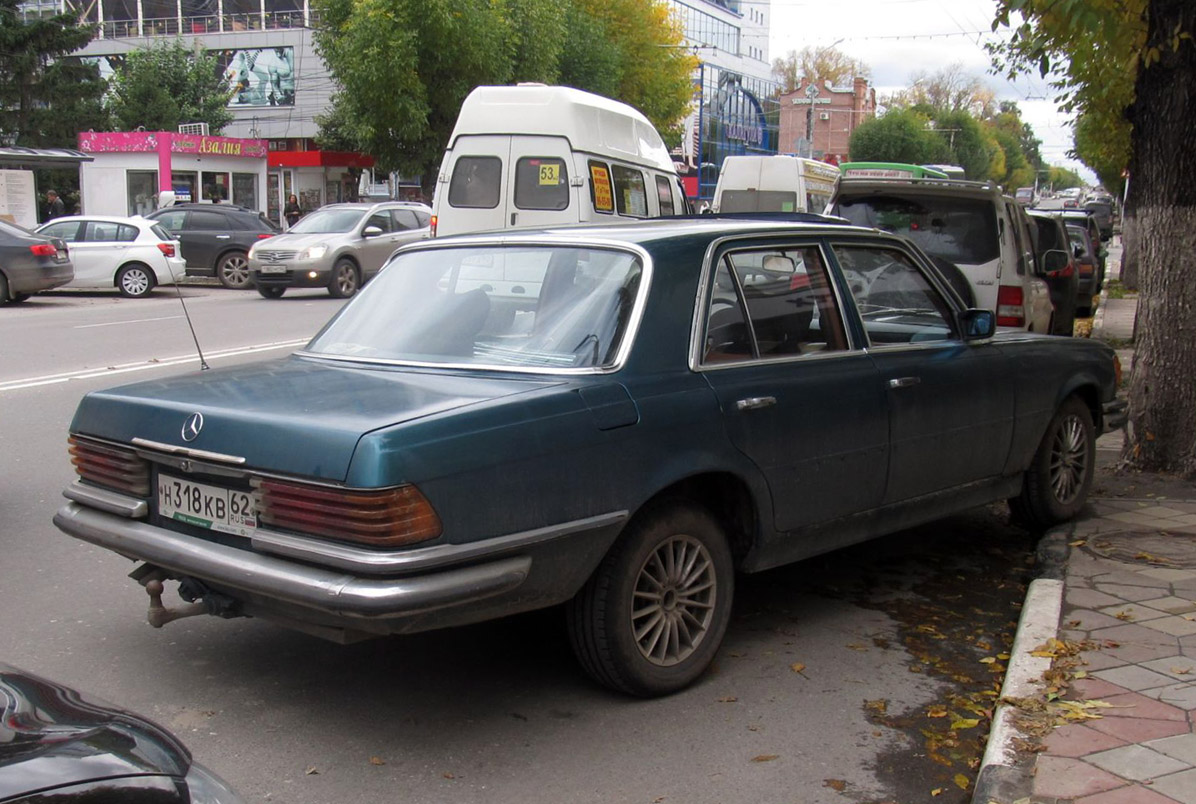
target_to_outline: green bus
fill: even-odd
[[[937,179],[946,179],[950,176],[945,172],[937,168],[911,164],[882,162],[846,162],[839,165],[842,177],[910,179],[924,178]]]

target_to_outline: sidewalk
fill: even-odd
[[[972,798],[973,804],[1196,804],[1196,484],[1184,484],[1178,497],[1159,498],[1093,497],[1084,518],[1052,530],[1043,540],[1038,554],[1048,557],[1047,577],[1034,580],[1028,593],[988,746]],[[1133,348],[1122,349],[1132,338],[1137,299],[1109,299],[1102,293],[1091,336],[1115,343],[1127,374]],[[1118,431],[1098,439],[1097,450],[1120,451],[1123,435]],[[1109,260],[1109,277],[1118,277],[1119,263]],[[1035,754],[1026,749],[1037,743],[1042,749]]]

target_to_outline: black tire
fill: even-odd
[[[285,286],[269,286],[257,285],[256,288],[259,293],[263,298],[270,299],[280,299],[284,294],[286,289]]]
[[[154,273],[148,266],[138,263],[130,263],[120,268],[116,275],[115,284],[122,296],[133,298],[141,298],[149,295],[155,286],[156,278]]]
[[[9,301],[9,287],[7,279],[1,272],[0,275],[0,305],[1,305]]]
[[[249,289],[252,285],[252,276],[248,265],[247,254],[242,251],[230,251],[219,258],[216,267],[216,276],[225,288],[238,290]]]
[[[1093,312],[1091,303],[1087,305],[1078,305],[1076,309],[1076,317],[1086,318],[1091,317]]]
[[[351,260],[343,258],[336,262],[328,288],[329,293],[335,298],[348,298],[354,295],[360,287],[360,275],[356,266]]]
[[[1022,491],[1019,496],[1010,500],[1011,508],[1017,518],[1031,526],[1047,527],[1072,519],[1085,505],[1094,474],[1095,458],[1095,430],[1090,410],[1079,397],[1072,396],[1065,400],[1051,420],[1029,468],[1024,475]]]
[[[725,536],[717,522],[697,504],[672,500],[642,512],[631,522],[583,588],[567,606],[569,638],[576,656],[587,673],[600,683],[615,690],[642,697],[663,695],[686,688],[706,670],[719,648],[729,622],[734,584],[733,560]]]

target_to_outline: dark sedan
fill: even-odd
[[[34,293],[59,287],[68,283],[75,277],[67,245],[61,238],[44,236],[33,233],[17,225],[0,220],[0,304],[22,302]]]
[[[1033,226],[1031,231],[1037,262],[1041,273],[1048,285],[1054,310],[1050,330],[1052,334],[1069,336],[1073,334],[1078,300],[1079,277],[1076,262],[1066,228],[1060,215],[1046,210],[1029,210],[1028,215]]]
[[[692,683],[714,659],[730,619],[735,573],[764,570],[997,500],[1009,499],[1022,519],[1041,525],[1068,520],[1084,506],[1093,475],[1095,436],[1125,420],[1114,351],[1098,341],[995,331],[993,311],[965,308],[926,256],[906,238],[811,215],[798,224],[702,218],[440,239],[400,249],[378,276],[299,353],[283,359],[137,384],[86,395],[71,425],[70,449],[79,477],[53,521],[66,533],[143,562],[132,575],[151,591],[174,579],[191,605],[168,613],[258,616],[339,641],[464,624],[563,603],[576,657],[598,682],[635,695],[661,695]],[[153,607],[151,624],[167,618]]]
[[[215,276],[226,289],[248,289],[253,287],[248,264],[248,252],[255,243],[280,233],[281,229],[259,212],[230,204],[180,204],[153,212],[146,217],[158,222],[179,240],[182,256],[186,261],[187,276]]]
[[[70,688],[0,662],[0,800],[9,804],[114,804],[133,801],[148,804],[240,804],[241,800],[223,781],[195,761],[176,737],[147,719],[83,695]]]

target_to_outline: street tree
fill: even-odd
[[[927,128],[928,119],[910,110],[897,109],[877,118],[863,122],[853,131],[849,143],[850,156],[853,161],[888,161],[915,164],[940,163],[948,161],[952,156],[947,142],[942,136]]]
[[[100,101],[105,89],[97,67],[67,56],[88,43],[94,35],[94,27],[79,25],[75,15],[68,14],[22,19],[19,0],[0,0],[0,136],[14,144],[35,147],[75,147],[77,131],[90,128],[107,129],[107,119]]]
[[[793,92],[805,82],[821,86],[828,82],[835,86],[850,85],[855,77],[871,78],[871,69],[867,64],[848,55],[832,46],[808,46],[799,51],[790,51],[785,57],[774,59],[772,71],[774,77],[782,86],[782,93]]]
[[[1191,202],[1196,181],[1196,45],[1196,4],[1188,0],[999,0],[994,28],[1008,24],[1015,10],[1025,21],[1013,28],[1009,47],[1003,53],[1011,69],[1036,69],[1045,76],[1053,73],[1064,90],[1063,104],[1083,114],[1092,113],[1103,119],[1123,116],[1130,126],[1128,214],[1134,218],[1139,255],[1139,297],[1135,337],[1135,357],[1129,385],[1130,423],[1122,458],[1130,465],[1145,470],[1173,472],[1196,479],[1196,382],[1196,340],[1193,336],[1193,311],[1196,307],[1196,272],[1176,268],[1189,254],[1196,253],[1196,205]]]
[[[132,130],[142,126],[148,130],[176,130],[181,123],[207,123],[212,134],[217,134],[233,119],[228,107],[231,89],[222,74],[217,59],[206,51],[189,49],[176,40],[151,47],[130,51],[115,69],[105,103],[117,130]]]
[[[923,106],[934,109],[936,113],[945,113],[965,111],[978,118],[990,117],[996,110],[995,94],[980,77],[967,74],[960,63],[954,63],[934,73],[919,71],[911,74],[909,88],[894,93],[886,99],[887,105],[902,108]]]

